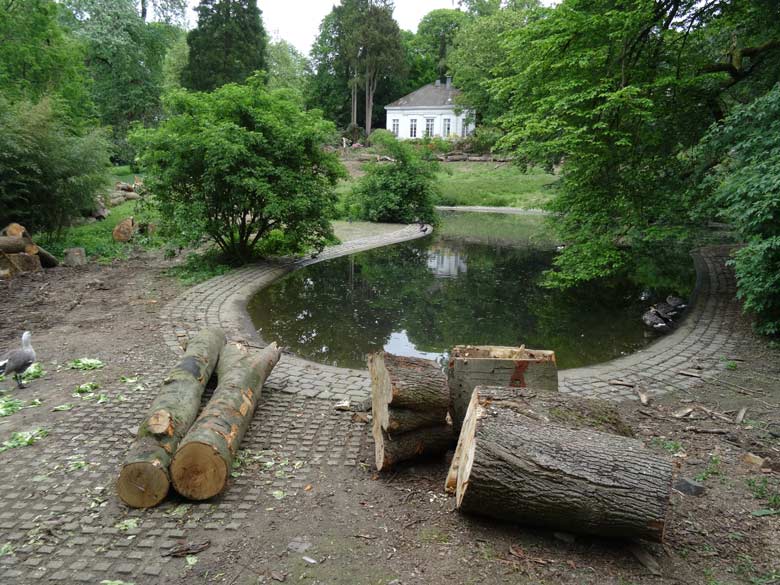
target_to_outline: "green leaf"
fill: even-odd
[[[765,508],[767,509],[759,509],[752,512],[751,511],[751,515],[755,517],[760,517],[776,515],[780,514],[780,509]]]
[[[285,498],[286,496],[285,492],[281,490],[276,490],[271,493],[271,494],[275,499],[280,500]]]
[[[75,405],[72,403],[66,403],[57,406],[52,409],[52,411],[68,411],[74,408]]]
[[[139,520],[136,518],[129,518],[124,520],[117,523],[114,527],[123,532],[128,530],[137,528]]]
[[[26,382],[43,377],[46,373],[38,362],[34,362],[22,375],[22,381]]]
[[[23,401],[14,398],[10,398],[0,397],[0,417],[10,416],[12,414],[20,410],[23,406]]]
[[[93,358],[80,358],[71,361],[67,364],[70,369],[73,369],[86,371],[100,369],[104,367],[103,361]]]
[[[9,449],[32,445],[39,439],[48,435],[48,431],[41,428],[30,431],[14,432],[11,436],[11,438],[0,445],[0,452],[3,452]]]
[[[187,567],[191,567],[197,564],[198,563],[198,559],[196,556],[192,555],[188,555],[185,557],[186,565]]]

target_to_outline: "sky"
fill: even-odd
[[[320,23],[339,0],[258,0],[258,4],[263,14],[264,27],[272,39],[280,38],[289,42],[305,55],[309,54],[310,48],[318,33]],[[432,10],[442,8],[457,8],[458,0],[395,0],[394,16],[401,29],[416,32],[417,26],[422,17]],[[188,16],[190,26],[194,27],[198,22],[193,8],[198,5],[198,0],[187,0],[190,8]]]

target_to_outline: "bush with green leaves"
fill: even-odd
[[[372,143],[392,161],[388,162],[371,162],[366,165],[366,173],[357,183],[349,195],[349,208],[352,215],[372,222],[397,222],[401,223],[422,222],[433,222],[435,217],[434,202],[437,193],[436,174],[438,163],[424,158],[420,151],[410,144],[398,140],[387,130],[378,130],[371,135]]]
[[[748,105],[736,108],[721,124],[713,127],[697,150],[697,160],[703,172],[701,187],[713,195],[712,201],[721,218],[734,226],[744,245],[736,253],[733,261],[738,285],[738,297],[743,300],[745,309],[757,316],[756,329],[763,334],[780,335],[780,110],[780,83],[769,92]]]
[[[0,97],[0,225],[15,222],[21,223],[30,231],[60,232],[71,220],[92,209],[96,193],[107,184],[108,161],[108,142],[103,132],[96,129],[85,131],[75,128],[65,106],[58,100],[47,97],[36,103],[24,101],[11,103]]]
[[[229,259],[245,262],[251,259],[259,246],[275,230],[281,230],[299,251],[323,247],[332,232],[328,219],[335,204],[335,183],[346,174],[336,155],[322,148],[333,130],[332,124],[323,120],[318,111],[301,111],[295,95],[286,90],[268,91],[259,75],[245,85],[227,84],[210,93],[173,92],[166,99],[166,117],[155,129],[136,129],[131,138],[141,151],[140,161],[146,172],[145,183],[160,213],[164,235],[182,244],[194,244],[206,236],[214,241]]]

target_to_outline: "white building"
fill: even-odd
[[[474,129],[473,115],[471,111],[459,108],[457,114],[455,99],[461,92],[451,85],[451,78],[447,77],[443,85],[440,80],[423,87],[399,99],[385,107],[387,114],[387,129],[400,139],[410,139],[436,136],[446,138],[458,136],[466,136],[472,133]]]

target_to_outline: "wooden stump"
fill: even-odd
[[[8,254],[4,252],[0,252],[0,269],[7,270],[10,276],[25,272],[36,272],[42,269],[40,259],[37,255],[24,253]]]
[[[137,438],[127,454],[117,482],[117,490],[120,497],[129,506],[143,508],[158,505],[165,497],[170,486],[169,467],[172,455],[197,416],[203,391],[215,367],[219,355],[226,342],[225,333],[219,328],[209,328],[201,331],[190,340],[185,355],[164,381],[160,392],[153,402],[139,429]]]
[[[417,358],[407,358],[381,352],[370,355],[368,362],[372,385],[373,434],[375,445],[376,469],[383,470],[398,462],[424,455],[441,453],[447,450],[452,441],[451,428],[447,420],[449,398],[446,378],[436,362]]]
[[[171,465],[171,476],[175,489],[183,496],[197,500],[208,499],[222,492],[227,484],[233,459],[255,411],[264,382],[281,357],[281,352],[275,342],[256,355],[248,355],[232,344],[222,349],[217,367],[218,385],[214,395],[179,445]]]
[[[453,465],[456,482],[456,505],[461,511],[552,529],[610,537],[641,538],[662,542],[671,488],[672,466],[669,461],[649,451],[637,440],[588,429],[575,429],[535,419],[488,397],[481,400],[479,391],[474,393],[464,420]]]
[[[523,346],[518,348],[495,346],[457,346],[451,351],[447,374],[450,397],[450,411],[452,416],[454,432],[459,432],[475,386],[497,386],[530,387],[539,392],[558,392],[557,366],[555,360],[555,353],[551,351],[527,349]]]

